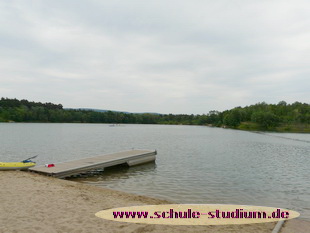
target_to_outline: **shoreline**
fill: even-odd
[[[68,180],[61,180],[54,178],[28,172],[16,171],[0,171],[0,177],[1,187],[0,194],[0,201],[1,205],[0,220],[3,224],[0,225],[0,232],[108,232],[184,232],[268,232],[272,231],[276,223],[266,223],[242,225],[202,226],[182,226],[154,225],[127,223],[104,220],[95,216],[95,213],[101,210],[119,207],[123,207],[137,205],[146,205],[167,204],[172,203],[167,201],[144,196],[136,195],[114,190],[89,185]],[[288,227],[292,223],[287,223]]]

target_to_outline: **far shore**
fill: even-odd
[[[71,181],[42,176],[34,173],[18,171],[0,171],[0,184],[1,182],[0,197],[1,208],[0,217],[0,232],[46,232],[50,233],[57,232],[142,232],[229,232],[263,232],[270,233],[273,229],[276,223],[268,223],[241,225],[211,226],[179,226],[157,225],[135,224],[126,223],[104,220],[95,216],[95,213],[101,210],[112,208],[139,205],[145,205],[168,204],[168,201],[156,199],[88,185]],[[295,220],[291,220],[283,230],[291,230],[290,225],[301,227],[309,227],[309,222]],[[295,230],[282,232],[297,232]],[[301,221],[304,225],[300,224]]]

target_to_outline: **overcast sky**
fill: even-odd
[[[309,103],[310,95],[310,0],[247,0],[155,0],[112,0],[46,0],[30,1],[0,0],[0,97],[18,98],[34,101],[60,103],[69,108],[83,107],[136,112],[146,112],[199,114],[207,113],[211,110],[224,110],[239,106],[251,105],[258,102],[277,103],[282,100],[291,103],[297,101]]]

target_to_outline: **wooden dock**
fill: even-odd
[[[126,151],[110,154],[102,155],[94,157],[71,161],[55,164],[55,167],[37,166],[29,169],[30,171],[58,178],[62,178],[87,172],[94,170],[102,169],[113,166],[123,164],[127,164],[128,166],[132,166],[136,165],[155,161],[157,152],[154,149],[153,151],[147,150],[129,150],[131,151]]]

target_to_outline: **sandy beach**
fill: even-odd
[[[246,225],[210,226],[182,226],[150,225],[116,222],[101,219],[95,216],[95,213],[101,210],[112,208],[137,205],[160,204],[169,204],[165,201],[126,193],[92,186],[71,181],[42,176],[34,173],[18,171],[2,171],[0,174],[0,182],[1,186],[0,195],[0,232],[47,232],[51,233],[56,232],[139,232],[246,232],[272,232],[275,223],[252,224]],[[307,227],[309,222],[301,222],[304,224],[299,224],[298,220],[292,220],[284,225],[283,232],[306,232]],[[290,231],[292,226],[293,230],[297,225],[301,228],[297,231]]]

